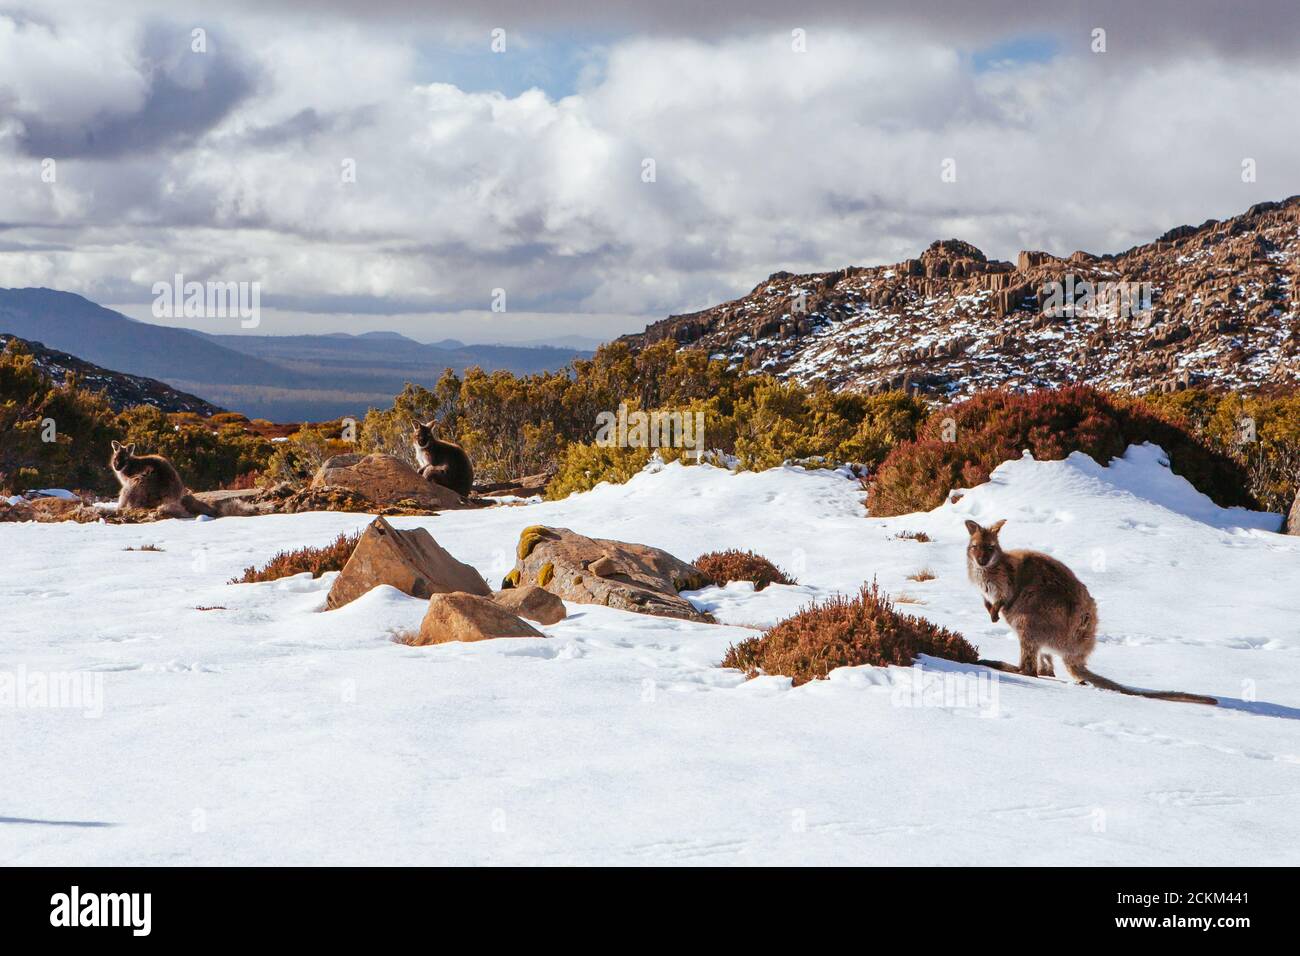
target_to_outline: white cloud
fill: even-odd
[[[39,182],[39,165],[0,121],[0,222],[20,224],[1,234],[0,276],[6,284],[42,283],[117,298],[174,273],[262,281],[264,299],[305,312],[487,310],[492,288],[506,288],[512,310],[655,316],[698,308],[747,290],[772,271],[826,269],[913,256],[934,238],[961,237],[1002,258],[1024,247],[1116,251],[1180,223],[1233,214],[1258,201],[1300,192],[1300,140],[1286,123],[1300,92],[1300,65],[1168,56],[1145,67],[1082,53],[979,72],[964,52],[912,33],[808,29],[808,53],[792,52],[787,28],[705,42],[648,36],[612,42],[606,62],[560,100],[535,89],[514,97],[465,90],[418,75],[427,35],[328,21],[276,32],[261,21],[214,23],[212,56],[237,55],[251,90],[188,146],[65,160],[56,186]],[[139,31],[103,29],[86,59],[87,27],[19,28],[0,17],[0,46],[36,29],[37,45],[0,59],[0,99],[54,114],[65,125],[92,116],[86,102],[127,114],[149,99]],[[48,90],[22,70],[36,58],[59,78]],[[1259,182],[1242,184],[1239,163],[1247,156],[1258,160]],[[940,162],[956,159],[957,183],[940,182]],[[341,182],[343,160],[356,160],[357,183]],[[645,158],[656,160],[657,182],[640,179]]]

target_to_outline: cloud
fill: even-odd
[[[135,36],[120,32],[104,35],[72,27],[70,33],[37,22],[0,19],[0,61],[8,62],[8,114],[17,124],[12,137],[19,150],[30,156],[62,158],[90,156],[100,160],[134,152],[185,148],[214,126],[253,90],[253,79],[232,53],[194,52],[189,35],[163,24],[152,24]]]
[[[394,28],[380,0],[370,25],[348,17],[301,19],[293,6],[271,0],[256,12],[207,23],[213,46],[200,68],[181,56],[191,29],[182,19],[138,29],[88,21],[46,24],[0,20],[0,55],[0,103],[13,103],[0,131],[0,223],[9,223],[0,252],[0,284],[51,283],[119,301],[146,301],[152,282],[172,276],[260,281],[267,309],[337,315],[488,312],[494,289],[505,289],[513,312],[661,317],[730,299],[777,270],[808,271],[893,261],[916,254],[935,238],[961,237],[1004,259],[1023,249],[1117,251],[1181,223],[1225,216],[1300,191],[1300,140],[1284,125],[1300,92],[1300,64],[1264,56],[1205,52],[1224,41],[1184,31],[1182,48],[1165,36],[1162,56],[1139,62],[1113,52],[1143,33],[1110,31],[1108,52],[1029,41],[1032,16],[997,20],[969,32],[988,56],[955,39],[969,19],[961,6],[932,34],[900,6],[873,26],[807,27],[807,52],[795,52],[787,26],[722,30],[718,36],[681,37],[661,27],[602,42],[600,62],[566,95],[469,91],[428,73],[441,43],[465,56],[507,56],[430,28]],[[55,183],[42,182],[39,145],[69,148]],[[1244,158],[1257,161],[1258,183],[1241,182]],[[946,159],[955,161],[956,183],[939,177]],[[529,56],[544,56],[546,40],[534,38]],[[1195,8],[1165,33],[1197,19]]]

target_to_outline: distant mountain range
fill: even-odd
[[[577,349],[494,345],[465,345],[452,340],[428,346],[394,332],[286,336],[218,335],[139,322],[72,293],[43,289],[0,289],[0,331],[65,352],[107,369],[155,379],[233,411],[276,421],[310,421],[362,415],[368,407],[387,407],[407,381],[431,387],[448,367],[460,374],[472,366],[523,374],[555,370],[588,353]]]
[[[1083,382],[1105,387],[1168,391],[1194,385],[1236,389],[1294,388],[1300,381],[1300,196],[1256,205],[1236,217],[1173,228],[1154,241],[1116,254],[1021,252],[1016,263],[988,259],[977,247],[957,239],[936,241],[918,257],[893,264],[803,275],[776,272],[743,297],[698,312],[668,317],[625,339],[634,349],[669,338],[680,346],[702,348],[734,365],[850,391],[908,388],[946,398],[994,387],[1022,389]],[[1125,309],[1122,293],[1135,293]]]
[[[207,417],[224,410],[198,397],[178,390],[160,381],[151,378],[114,371],[83,360],[71,354],[47,348],[43,343],[24,340],[12,335],[0,333],[0,352],[12,342],[18,342],[33,358],[37,366],[54,381],[61,383],[69,372],[79,377],[84,388],[102,393],[113,408],[119,411],[137,405],[152,405],[166,412],[190,412]]]

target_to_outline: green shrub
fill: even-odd
[[[644,448],[629,448],[581,443],[568,445],[561,459],[558,470],[548,485],[545,497],[551,500],[563,499],[573,493],[586,491],[605,481],[617,484],[625,482],[645,468],[651,459],[653,450]]]
[[[339,430],[331,425],[305,425],[296,432],[282,441],[271,443],[274,449],[260,472],[259,483],[266,488],[282,482],[298,485],[312,478],[327,459],[335,455],[357,452],[356,445],[341,440]]]
[[[737,668],[751,678],[760,674],[790,676],[796,686],[815,679],[824,679],[835,667],[863,665],[883,666],[890,665],[910,666],[919,653],[969,664],[978,661],[978,653],[962,636],[916,616],[899,613],[874,582],[852,598],[838,596],[810,605],[761,634],[729,647],[721,666]]]
[[[1285,514],[1294,499],[1300,479],[1300,395],[1249,395],[1210,392],[1203,389],[1189,389],[1176,392],[1143,396],[1142,401],[1166,417],[1182,423],[1217,451],[1237,461],[1246,470],[1248,490],[1264,509]]]

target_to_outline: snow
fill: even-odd
[[[536,522],[663,547],[686,560],[718,547],[754,548],[788,569],[801,586],[707,588],[690,596],[726,623],[708,626],[574,604],[547,637],[412,648],[391,642],[391,631],[418,625],[424,603],[383,586],[337,612],[321,612],[332,575],[239,586],[223,582],[282,549],[322,543],[366,524],[367,516],[329,513],[145,524],[1,524],[0,763],[0,859],[11,864],[206,864],[422,863],[1293,864],[1300,862],[1300,539],[1277,535],[1280,517],[1219,509],[1163,466],[1161,450],[1146,446],[1104,469],[1081,454],[1060,462],[1008,461],[986,483],[928,514],[866,518],[858,485],[840,473],[787,467],[754,474],[673,464],[564,500],[392,521],[399,527],[421,526],[495,583],[510,569],[519,530]],[[728,646],[808,602],[871,581],[914,602],[904,608],[965,633],[987,658],[1016,659],[1016,643],[1004,624],[991,624],[963,569],[966,519],[1005,519],[1004,544],[1045,550],[1070,564],[1098,598],[1102,633],[1092,668],[1129,685],[1216,694],[1220,708],[1148,700],[927,659],[920,668],[846,668],[797,689],[780,676],[750,680],[716,665]],[[13,696],[13,680],[58,682],[82,695],[60,708]],[[901,531],[926,531],[929,544],[896,537]],[[907,579],[927,567],[934,580]]]

